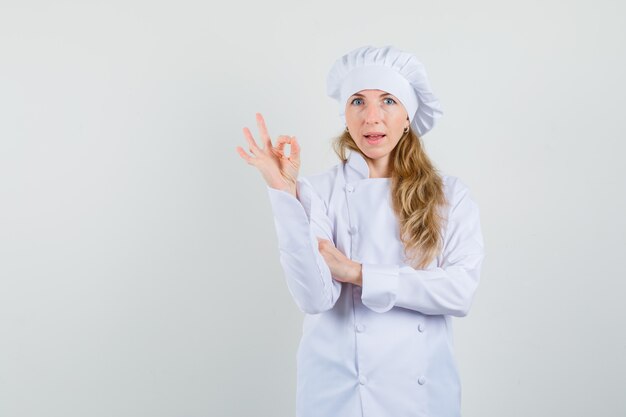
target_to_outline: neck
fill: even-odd
[[[385,156],[387,157],[376,159],[376,160],[365,157],[369,170],[369,178],[389,178],[391,173],[389,168],[389,156]]]

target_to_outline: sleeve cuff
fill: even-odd
[[[390,265],[370,264],[362,263],[362,293],[361,297],[363,304],[375,312],[382,313],[391,309],[395,304],[397,298],[397,294],[399,277],[399,265]]]
[[[268,185],[266,185],[270,200],[273,212],[280,217],[284,216],[291,217],[300,217],[302,212],[304,211],[301,203],[293,195],[286,191],[273,188]]]

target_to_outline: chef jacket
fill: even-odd
[[[457,367],[454,359],[451,316],[466,316],[478,284],[484,253],[478,206],[471,197],[468,187],[456,177],[442,175],[447,203],[443,250],[426,269],[417,269],[403,262],[403,246],[399,236],[399,224],[390,204],[390,178],[369,178],[369,169],[363,155],[352,151],[347,160],[320,174],[297,178],[297,198],[290,193],[267,186],[274,218],[281,263],[289,290],[298,307],[305,313],[302,336],[297,353],[296,413],[298,417],[460,417],[461,390]],[[349,258],[362,264],[362,287],[334,280],[327,265],[319,252],[317,237],[330,240]]]

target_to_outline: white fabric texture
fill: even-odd
[[[327,77],[327,94],[338,101],[340,106],[340,116],[345,118],[345,106],[350,96],[362,90],[369,89],[376,89],[384,91],[397,97],[406,109],[413,128],[421,137],[433,128],[436,120],[443,115],[440,103],[433,93],[424,66],[414,55],[390,46],[379,48],[365,46],[352,51],[335,61]]]
[[[323,173],[297,179],[298,199],[285,191],[267,187],[273,212],[280,253],[280,260],[290,292],[299,308],[305,313],[302,338],[297,353],[297,417],[379,417],[383,416],[460,417],[461,388],[453,353],[451,316],[463,316],[468,313],[478,284],[484,253],[478,206],[471,197],[467,186],[455,177],[443,175],[445,193],[449,203],[442,253],[425,270],[417,270],[404,263],[398,223],[390,205],[390,180],[386,178],[370,178],[366,162],[358,152],[352,152],[345,164],[340,163]],[[318,249],[317,236],[330,240],[349,258],[362,264],[363,288],[334,280]]]

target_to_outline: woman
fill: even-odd
[[[295,137],[280,136],[273,146],[261,114],[257,114],[257,123],[265,147],[258,147],[249,129],[243,128],[252,156],[237,146],[240,156],[260,171],[266,181],[279,242],[280,259],[291,294],[301,310],[306,313],[298,352],[297,413],[298,417],[407,416],[451,417],[460,415],[460,382],[453,354],[451,316],[466,316],[478,284],[484,254],[478,207],[459,178],[438,174],[422,148],[421,139],[442,113],[437,99],[432,93],[422,64],[413,55],[391,47],[380,48],[364,47],[350,52],[335,62],[328,76],[328,95],[339,100],[347,129],[336,139],[335,150],[342,161],[325,173],[299,178],[300,148]],[[285,145],[290,144],[290,156],[286,156]]]

